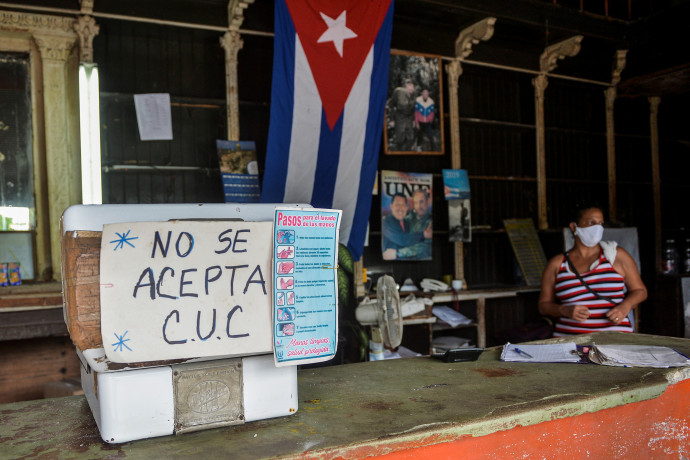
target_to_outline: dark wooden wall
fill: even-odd
[[[223,202],[223,197],[215,145],[216,139],[225,139],[226,125],[224,52],[220,46],[218,33],[192,29],[113,20],[99,20],[101,31],[94,43],[95,59],[99,65],[101,96],[102,152],[104,203],[168,203]],[[140,141],[134,105],[134,93],[170,93],[174,141]]]
[[[104,203],[221,202],[222,198],[214,142],[226,136],[224,53],[218,41],[221,33],[102,19],[100,33],[94,41],[95,57],[101,70],[103,163],[107,170],[104,176]],[[474,230],[471,243],[464,245],[466,281],[471,289],[520,285],[523,281],[501,221],[507,218],[537,218],[536,156],[533,73],[464,64],[458,93],[461,121],[462,167],[469,171],[472,194],[471,224],[481,227]],[[562,250],[561,228],[569,222],[570,210],[576,200],[587,199],[608,205],[604,86],[551,78],[546,93],[547,198],[549,230],[539,233],[548,258]],[[615,107],[618,213],[618,224],[639,227],[644,282],[653,290],[655,276],[654,227],[648,103],[646,98],[619,98]],[[379,168],[434,174],[433,216],[435,229],[432,262],[386,262],[381,259],[380,197],[373,196],[369,240],[363,260],[373,278],[389,272],[400,282],[409,276],[417,283],[424,277],[438,278],[453,273],[452,244],[447,241],[447,206],[442,195],[441,169],[450,167],[450,125],[445,114],[446,152],[441,156],[380,156]],[[242,140],[256,141],[260,170],[263,174],[269,114],[272,61],[272,37],[247,34],[239,58],[240,127]],[[682,197],[687,195],[688,136],[680,117],[685,99],[663,101],[660,111],[663,234],[683,234],[690,225],[690,214],[682,212]],[[476,58],[535,68],[542,47],[531,49],[535,41],[548,41],[550,31],[522,28],[520,23],[506,23],[491,41],[477,46]],[[394,28],[393,47],[422,53],[450,55],[453,38],[464,24],[438,26],[427,18],[416,24],[408,18],[415,4],[402,2]],[[173,103],[174,141],[139,142],[132,95],[145,92],[170,92]],[[610,58],[619,44],[596,37],[586,37],[579,57],[562,61],[559,71],[602,81],[610,78]],[[536,315],[536,298],[492,302],[488,308],[489,342],[501,328],[516,325]],[[272,31],[272,8],[263,3],[249,7],[243,27],[249,30]],[[642,322],[643,332],[653,332],[653,321]],[[181,166],[199,168],[189,171],[160,168]],[[143,170],[125,169],[125,165],[150,167]],[[446,111],[449,96],[444,88]]]

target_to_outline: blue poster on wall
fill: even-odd
[[[274,241],[274,259],[273,282],[274,306],[273,310],[275,362],[277,366],[302,364],[325,361],[334,357],[337,346],[338,314],[337,303],[337,261],[338,235],[342,211],[329,209],[277,208],[275,213],[273,237]]]
[[[461,169],[442,169],[444,185],[444,195],[446,200],[459,199],[470,199],[471,197],[469,180],[467,170]]]
[[[218,140],[216,142],[225,199],[225,203],[259,203],[260,193],[259,178],[255,142],[251,141],[240,141]]]

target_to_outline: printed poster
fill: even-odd
[[[151,94],[134,94],[135,108],[140,137],[141,141],[158,140],[173,140],[171,114],[170,95],[167,93],[155,93]]]
[[[432,174],[398,172],[383,170],[381,174],[381,215],[382,237],[382,254],[384,260],[431,260],[433,230],[432,207]]]
[[[260,191],[258,167],[255,142],[251,141],[239,141],[217,140],[216,143],[226,203],[258,203],[260,199]]]
[[[462,169],[443,169],[444,195],[446,200],[459,199],[470,199],[471,197],[469,180],[467,171]]]
[[[470,199],[453,199],[448,201],[449,229],[449,242],[471,242],[471,217]]]
[[[274,332],[275,362],[277,366],[304,364],[329,360],[334,357],[337,347],[338,314],[337,307],[337,253],[339,229],[342,211],[326,209],[276,208],[273,239]]]
[[[242,356],[272,352],[272,244],[272,222],[214,221],[170,221],[107,224],[103,227],[100,262],[101,333],[106,356],[111,362],[128,363],[203,357]]]

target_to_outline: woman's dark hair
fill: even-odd
[[[593,209],[599,209],[603,215],[604,211],[602,206],[598,202],[590,201],[583,201],[577,203],[574,207],[571,213],[571,222],[577,223],[581,219],[583,214],[586,210]]]

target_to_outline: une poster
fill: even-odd
[[[383,170],[381,174],[381,215],[382,237],[382,254],[384,260],[431,260],[432,256],[433,223],[432,214],[432,174],[416,173],[411,173]]]

